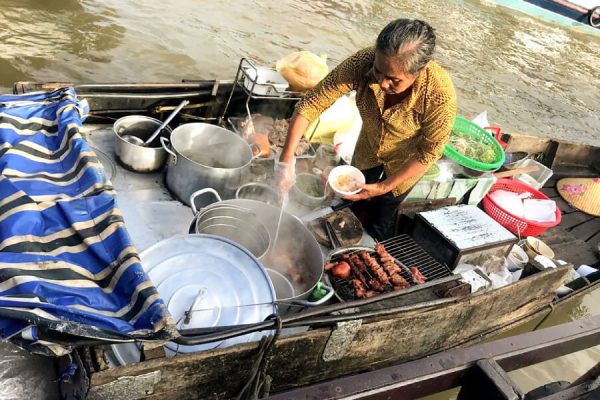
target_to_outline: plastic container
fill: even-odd
[[[528,262],[529,258],[526,252],[518,245],[513,245],[513,246],[508,256],[506,261],[506,265],[509,271],[513,272],[518,270],[524,267]]]
[[[459,115],[454,122],[453,131],[463,135],[467,135],[479,141],[492,147],[496,157],[494,163],[485,163],[470,158],[462,154],[448,144],[445,146],[444,155],[462,166],[475,171],[494,171],[500,168],[503,164],[505,160],[505,154],[504,150],[493,136],[478,125]]]
[[[536,236],[540,235],[549,228],[557,225],[561,222],[562,215],[560,210],[557,206],[556,213],[556,220],[553,222],[542,222],[530,221],[512,214],[498,205],[490,195],[497,190],[502,190],[511,191],[518,194],[529,192],[533,198],[549,200],[547,196],[535,189],[522,183],[509,179],[499,179],[492,187],[483,200],[483,207],[486,213],[511,232],[521,237],[530,236]]]
[[[361,171],[355,167],[347,165],[344,165],[333,168],[328,177],[328,183],[336,195],[342,197],[359,193],[363,189],[359,189],[352,191],[345,191],[339,187],[338,180],[341,176],[348,176],[355,179],[360,183],[365,184],[365,177]]]
[[[538,256],[543,256],[547,258],[552,259],[555,257],[555,253],[550,247],[540,240],[536,238],[532,237],[528,237],[525,241],[524,248],[525,252],[526,252],[530,259],[534,259]]]
[[[243,68],[244,74],[244,87],[253,94],[263,96],[280,96],[289,86],[288,82],[276,71],[270,68],[264,67],[257,67],[254,69],[249,67],[247,68]]]
[[[523,183],[532,187],[538,189],[542,188],[543,186],[553,174],[552,170],[544,165],[534,160],[530,159],[526,159],[518,164],[518,168],[538,167],[538,171],[522,174],[516,175],[513,179]]]

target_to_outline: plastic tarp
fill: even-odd
[[[54,355],[66,354],[72,346],[89,340],[128,341],[135,339],[171,339],[177,334],[171,317],[153,285],[143,270],[136,250],[131,243],[115,200],[115,192],[94,152],[89,147],[82,134],[82,123],[88,112],[87,102],[79,100],[71,87],[51,92],[0,96],[0,236],[0,335],[33,352]]]

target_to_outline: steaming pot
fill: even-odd
[[[170,155],[166,176],[166,184],[169,189],[179,200],[188,205],[192,193],[196,190],[209,187],[216,189],[220,196],[224,198],[231,198],[236,190],[242,183],[243,177],[249,170],[251,161],[258,156],[253,156],[252,147],[243,139],[231,131],[214,125],[203,123],[189,123],[178,126],[171,134],[170,147],[167,140],[161,140],[164,148]],[[259,148],[257,154],[261,154]]]
[[[242,199],[233,199],[216,202],[202,209],[197,214],[195,204],[200,195],[209,194],[217,200],[220,200],[215,191],[208,188],[196,192],[191,196],[190,203],[195,215],[207,215],[207,210],[220,209],[224,212],[233,209],[242,209],[252,214],[261,225],[265,227],[271,240],[268,251],[261,259],[261,263],[268,269],[277,273],[269,272],[277,293],[290,293],[290,285],[293,289],[293,298],[277,298],[279,305],[279,312],[282,314],[325,303],[333,296],[333,289],[328,286],[323,287],[329,292],[321,300],[313,301],[308,300],[312,292],[322,278],[324,263],[323,256],[319,244],[303,223],[296,217],[286,212],[283,213],[277,243],[271,242],[275,237],[280,208],[256,200]]]

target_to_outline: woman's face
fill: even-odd
[[[417,76],[403,71],[400,67],[396,57],[385,55],[376,51],[374,63],[372,70],[373,75],[377,82],[385,93],[391,95],[398,94],[410,89],[417,77]]]

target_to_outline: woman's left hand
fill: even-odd
[[[364,200],[382,195],[387,193],[391,190],[382,182],[371,184],[361,184],[361,189],[362,189],[359,193],[352,195],[344,196],[344,199],[354,201]]]

